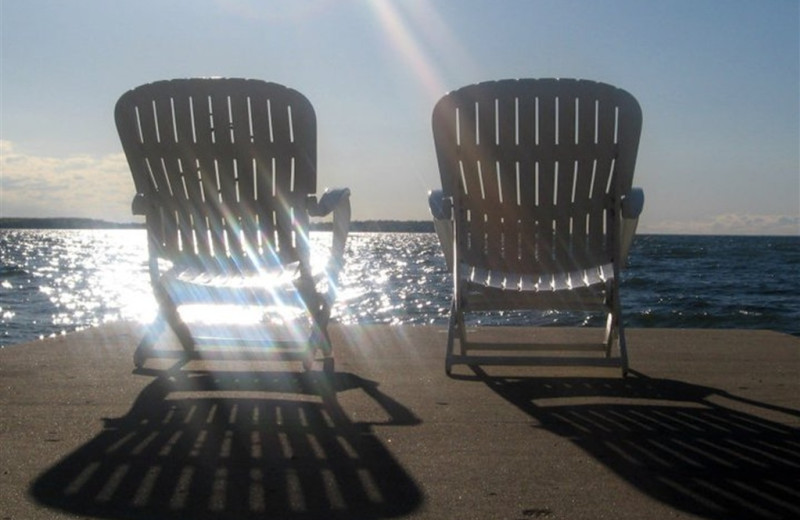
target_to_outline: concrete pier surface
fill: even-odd
[[[0,350],[0,520],[88,518],[150,519],[239,518],[430,518],[479,519],[800,518],[800,338],[768,331],[635,329],[627,331],[632,375],[623,379],[618,370],[590,368],[456,368],[453,379],[444,375],[444,328],[424,326],[332,326],[337,373],[328,379],[317,370],[305,375],[299,363],[278,363],[252,356],[180,363],[165,354],[134,371],[132,355],[143,334],[138,324],[119,323]],[[529,335],[547,343],[598,338],[599,330],[570,328],[490,329],[505,338]],[[178,349],[175,340],[165,335],[158,348]]]

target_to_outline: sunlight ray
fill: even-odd
[[[378,20],[383,27],[392,45],[417,76],[426,92],[431,95],[438,95],[445,91],[444,83],[431,58],[424,51],[419,39],[415,37],[411,25],[398,8],[397,4],[389,0],[374,0],[370,3]]]

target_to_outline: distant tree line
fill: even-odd
[[[419,233],[430,233],[434,232],[433,221],[407,221],[385,220],[369,220],[367,221],[357,221],[351,222],[350,232],[396,232]],[[319,231],[332,231],[332,222],[327,221],[325,222],[313,222],[311,226],[312,230]]]
[[[135,229],[144,228],[144,224],[136,223],[117,223],[94,219],[84,218],[0,218],[0,229]]]
[[[94,219],[82,218],[0,218],[0,229],[144,229],[144,223],[117,223]],[[350,232],[396,232],[429,233],[434,231],[432,221],[367,220],[351,222]],[[314,231],[331,231],[333,222],[326,221],[324,222],[313,222],[310,228]]]

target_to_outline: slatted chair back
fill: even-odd
[[[134,180],[139,204],[144,206],[149,234],[160,256],[182,265],[199,266],[207,270],[248,271],[300,261],[305,266],[308,258],[308,204],[316,189],[316,119],[312,105],[301,93],[278,84],[255,80],[233,79],[186,79],[154,82],[129,91],[120,98],[115,109],[116,124]]]
[[[454,201],[456,239],[459,262],[480,270],[510,273],[541,279],[556,273],[583,271],[612,263],[617,250],[615,226],[620,210],[620,194],[627,193],[631,186],[642,119],[640,107],[629,93],[608,85],[584,80],[524,79],[479,83],[451,92],[438,102],[433,113],[433,129],[443,189]]]

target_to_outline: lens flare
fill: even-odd
[[[369,3],[392,46],[418,79],[426,93],[435,99],[448,90],[447,83],[444,79],[449,71],[456,71],[459,76],[475,77],[477,67],[454,36],[452,31],[429,1],[405,2],[394,2],[390,0],[374,0]],[[437,67],[436,56],[442,65]]]

